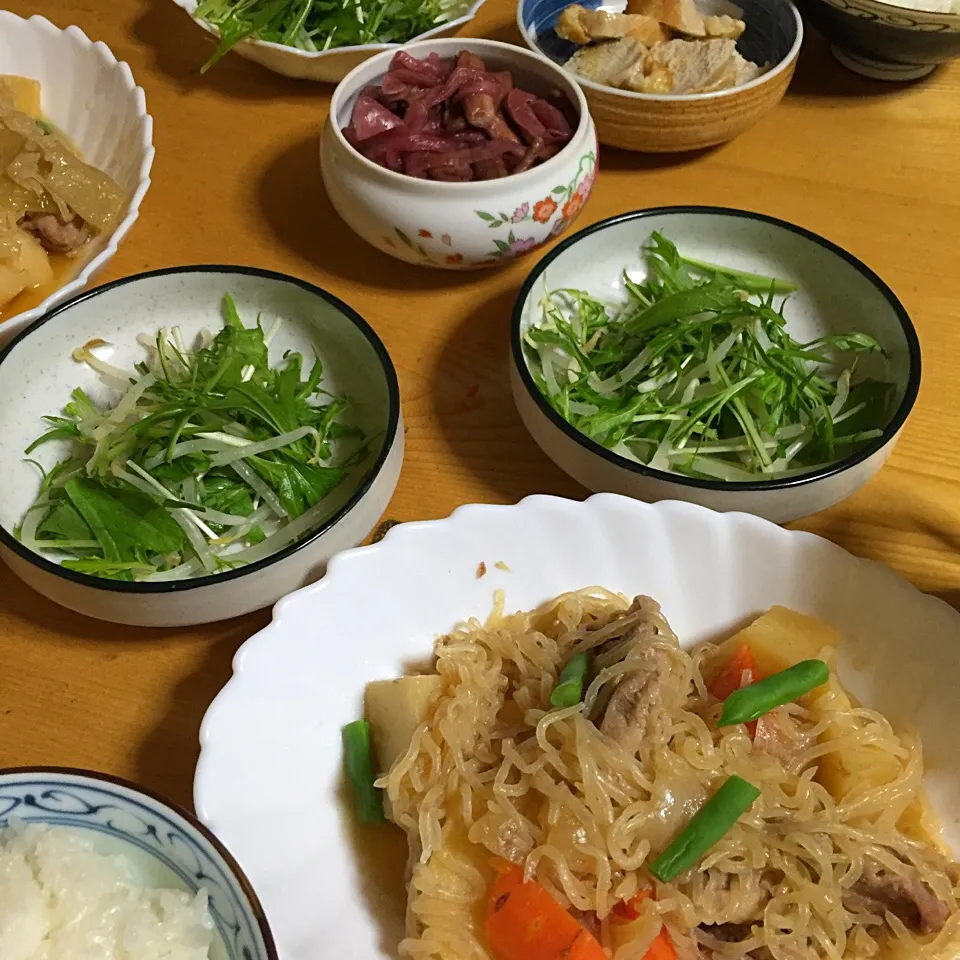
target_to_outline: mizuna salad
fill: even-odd
[[[856,331],[800,343],[786,331],[785,310],[796,287],[790,282],[746,273],[684,257],[668,239],[654,231],[645,248],[649,270],[645,282],[635,282],[624,272],[627,302],[613,307],[576,288],[545,290],[539,321],[525,332],[523,343],[532,376],[548,403],[578,431],[621,456],[653,468],[708,479],[735,482],[789,477],[825,467],[881,435],[893,399],[894,385],[857,374],[858,357],[884,350],[872,336]]]
[[[109,579],[152,582],[214,574],[266,558],[317,528],[330,511],[325,499],[367,453],[362,431],[344,422],[347,400],[322,390],[323,363],[316,358],[304,380],[303,357],[288,352],[279,365],[271,366],[267,350],[280,321],[267,330],[243,325],[231,296],[224,297],[224,326],[215,336],[205,331],[195,349],[188,348],[177,327],[139,338],[148,355],[133,371],[120,369],[99,356],[107,343],[95,340],[74,351],[74,359],[93,368],[116,393],[114,402],[99,407],[78,387],[61,416],[46,416],[51,428],[26,449],[27,456],[48,441],[69,441],[69,454],[43,473],[41,492],[19,527],[18,538],[36,552],[56,551],[67,569]]]

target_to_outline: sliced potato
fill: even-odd
[[[365,695],[365,706],[366,718],[371,727],[371,734],[377,762],[381,772],[387,772],[398,759],[406,753],[413,735],[417,729],[428,717],[430,707],[441,690],[442,680],[438,674],[402,677],[398,679],[372,682],[367,685]]]
[[[41,285],[51,283],[53,276],[52,268],[48,256],[38,241],[24,231],[17,230],[19,250],[10,258],[0,262],[0,308],[6,304],[23,291],[33,289]]]
[[[763,674],[768,675],[781,671],[800,661],[820,657],[825,648],[835,649],[843,638],[840,632],[833,627],[817,619],[780,606],[775,606],[748,626],[720,645],[717,660],[721,664],[731,657],[740,643],[746,643],[751,647],[758,666]]]
[[[749,643],[761,671],[766,675],[780,671],[802,660],[820,658],[834,666],[836,650],[843,635],[832,626],[817,619],[782,607],[773,608],[719,647],[718,664],[726,663],[740,642]],[[820,759],[816,778],[838,803],[853,797],[856,793],[892,782],[902,774],[900,761],[874,744],[861,744],[854,747],[827,754]],[[832,721],[821,737],[822,744],[837,740],[856,731],[860,723],[848,713],[859,704],[842,686],[836,674],[832,672],[828,683],[811,692],[802,702],[818,721],[832,716]],[[936,821],[926,800],[920,796],[905,810],[898,822],[898,827],[913,838],[927,840],[937,835]]]
[[[5,95],[12,103],[13,107],[37,119],[42,119],[41,108],[41,88],[39,82],[30,78],[13,75],[0,75],[0,96]]]

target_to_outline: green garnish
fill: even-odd
[[[765,715],[777,707],[792,702],[829,681],[830,669],[822,660],[812,659],[803,661],[734,692],[723,701],[721,717],[718,723],[719,727],[751,722]]]
[[[523,345],[536,386],[559,415],[592,440],[624,457],[656,469],[733,482],[794,476],[826,466],[882,434],[894,392],[893,384],[854,376],[858,354],[884,354],[880,345],[868,334],[852,332],[799,343],[785,330],[784,303],[774,298],[797,289],[792,283],[686,258],[661,234],[655,231],[645,247],[649,268],[647,281],[639,284],[624,273],[627,303],[611,308],[581,289],[559,289],[545,292],[539,321],[525,332]]]
[[[201,0],[194,16],[217,28],[221,38],[219,45],[202,69],[203,73],[216,63],[236,44],[247,39],[257,39],[315,52],[340,47],[380,43],[405,43],[443,23],[460,17],[470,8],[469,0]]]
[[[52,135],[53,131],[53,127],[45,121],[36,118],[35,122],[37,127],[46,135]]]
[[[557,684],[551,694],[550,703],[556,708],[561,709],[573,706],[581,701],[583,694],[584,682],[588,672],[590,661],[590,655],[584,651],[573,655],[567,663],[561,673]]]
[[[746,812],[762,792],[748,782],[735,775],[729,778],[695,815],[687,826],[650,867],[650,872],[662,882],[668,883],[693,866],[732,829],[741,815]]]
[[[344,751],[344,764],[353,788],[358,819],[363,823],[377,823],[385,820],[381,792],[375,785],[374,761],[370,725],[365,720],[359,720],[342,727],[342,739]]]
[[[78,387],[62,414],[45,418],[51,427],[25,451],[55,440],[69,443],[70,454],[45,472],[40,494],[16,533],[34,551],[54,550],[67,555],[63,567],[108,579],[147,581],[171,580],[224,571],[269,556],[316,528],[331,508],[323,501],[366,454],[362,431],[341,421],[347,402],[321,389],[322,365],[318,358],[303,380],[301,354],[287,353],[279,367],[270,367],[267,347],[277,325],[266,336],[260,325],[245,328],[229,295],[224,296],[224,327],[195,350],[186,348],[178,328],[160,330],[153,339],[148,359],[128,372],[107,363],[96,352],[102,341],[74,350],[74,358],[92,367],[120,396],[101,409]]]

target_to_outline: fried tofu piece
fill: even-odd
[[[588,10],[577,3],[567,7],[560,13],[555,28],[557,35],[579,45],[584,45],[598,41],[621,39],[631,37],[647,47],[666,41],[670,35],[660,22],[650,17],[607,12],[600,10]]]
[[[626,11],[628,15],[639,15],[648,17],[684,36],[703,38],[707,35],[704,20],[693,0],[628,0]]]
[[[744,21],[725,15],[719,16],[708,16],[703,19],[707,38],[737,39],[743,34],[746,26]]]

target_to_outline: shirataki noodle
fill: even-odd
[[[754,741],[747,726],[715,727],[721,705],[708,688],[718,669],[719,647],[709,643],[684,651],[655,601],[639,596],[633,603],[607,590],[591,588],[562,596],[532,612],[505,615],[501,598],[487,623],[467,622],[436,642],[436,667],[442,690],[406,752],[382,779],[390,817],[406,831],[411,845],[407,930],[400,952],[413,960],[490,960],[484,936],[484,913],[498,858],[518,865],[592,930],[612,960],[639,960],[664,926],[680,957],[731,960],[873,960],[954,960],[960,941],[960,872],[931,838],[912,828],[923,808],[921,748],[916,738],[896,734],[882,714],[854,705],[830,678],[846,709],[832,711],[827,700],[787,704],[762,720]],[[667,885],[651,878],[648,868],[728,776],[736,774],[762,790],[760,799],[698,864]],[[582,702],[565,710],[550,707],[550,694],[571,654],[589,650],[594,668]],[[826,757],[849,759],[855,749],[859,765],[869,758],[858,788],[836,798],[817,778]],[[645,713],[636,709],[625,726],[609,719],[618,690],[640,677],[646,678]],[[613,908],[649,887],[654,891],[629,922],[619,919]],[[902,911],[893,893],[913,890],[917,911]]]

